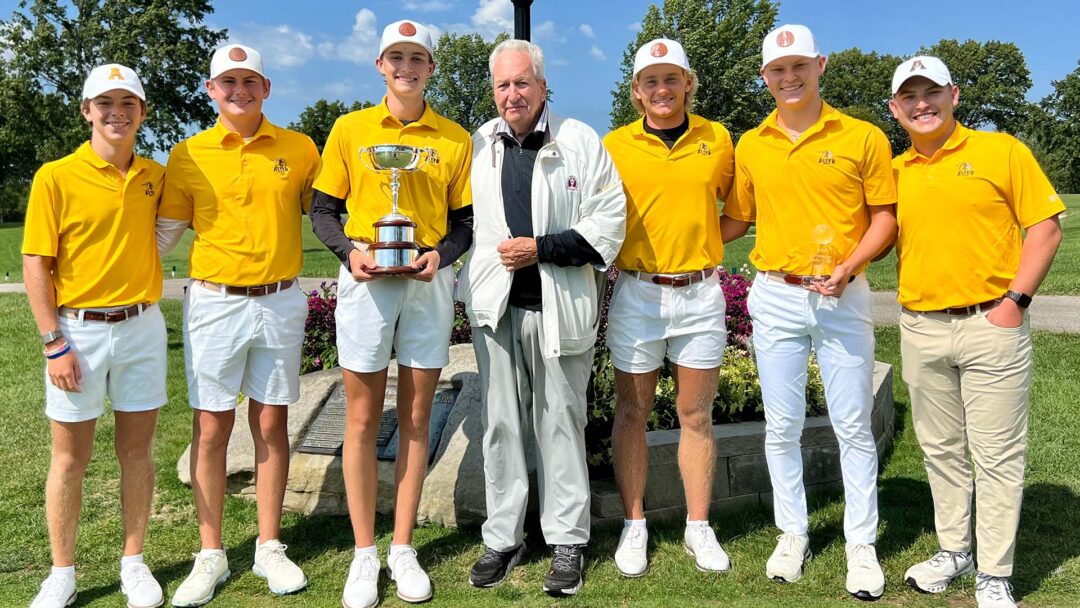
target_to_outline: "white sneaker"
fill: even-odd
[[[432,596],[432,587],[429,577],[416,560],[417,553],[411,546],[395,550],[388,558],[387,563],[390,579],[397,582],[397,596],[406,602],[417,603],[429,600]]]
[[[123,568],[120,571],[121,591],[127,596],[128,608],[157,608],[164,603],[162,588],[156,580],[148,567],[143,563],[136,563]]]
[[[881,597],[884,591],[885,583],[885,578],[876,555],[875,547],[871,544],[856,544],[846,548],[847,560],[846,590],[858,599],[866,601],[873,601]]]
[[[978,572],[976,582],[976,597],[978,608],[1018,608],[1012,595],[1012,586],[1007,578],[993,576]]]
[[[379,603],[378,590],[378,580],[381,566],[377,554],[365,554],[359,556],[355,556],[351,563],[346,583],[343,591],[342,604],[344,608],[373,608]]]
[[[76,590],[74,576],[59,576],[51,574],[41,584],[39,592],[31,603],[30,608],[64,608],[73,604],[76,598]]]
[[[178,608],[187,608],[205,605],[212,600],[218,586],[222,585],[230,576],[227,559],[224,554],[214,554],[204,557],[197,553],[193,554],[194,560],[192,571],[176,590],[171,600],[172,605]]]
[[[684,533],[684,547],[687,553],[695,557],[697,569],[704,572],[724,572],[731,568],[730,559],[719,543],[710,525],[695,525],[686,527]]]
[[[614,556],[614,560],[619,573],[625,577],[639,577],[644,575],[648,570],[647,550],[648,534],[646,526],[642,525],[625,525],[621,533],[617,549]]]
[[[777,545],[766,564],[766,573],[767,577],[778,582],[786,582],[791,583],[801,579],[804,561],[809,559],[811,555],[808,536],[785,533],[777,537]]]
[[[904,576],[906,583],[917,590],[926,593],[942,593],[953,579],[971,573],[974,569],[974,563],[970,552],[956,552],[940,550],[929,559],[912,566],[906,571]]]
[[[271,592],[277,595],[283,595],[295,593],[306,588],[308,581],[302,570],[284,554],[288,546],[275,540],[271,540],[259,545],[257,541],[252,571],[256,576],[266,579]]]

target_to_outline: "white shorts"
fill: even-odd
[[[339,274],[336,313],[338,360],[341,367],[355,372],[368,373],[379,371],[387,367],[393,350],[399,364],[418,369],[441,369],[449,363],[449,341],[454,315],[452,296],[454,273],[452,265],[440,269],[430,283],[402,277],[387,277],[367,282],[357,282],[343,265]]]
[[[703,280],[685,287],[658,285],[621,272],[615,286],[608,313],[607,342],[615,368],[626,373],[644,373],[659,369],[666,355],[673,364],[694,369],[710,369],[721,365],[727,337],[725,318],[726,305],[718,272]]]
[[[267,405],[288,405],[299,400],[299,371],[307,310],[307,299],[297,282],[286,290],[263,296],[230,295],[192,281],[185,291],[183,325],[189,402],[192,408],[209,411],[228,411],[236,408],[239,393]]]
[[[45,371],[46,401],[45,412],[48,417],[59,422],[80,422],[98,418],[103,414],[106,396],[115,412],[140,412],[159,408],[166,403],[167,334],[164,320],[158,305],[150,305],[139,315],[117,323],[71,319],[63,316],[58,317],[60,329],[75,352],[82,372],[81,392],[65,392],[53,385]]]

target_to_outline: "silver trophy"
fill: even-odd
[[[398,202],[401,173],[420,170],[431,160],[435,153],[432,149],[396,144],[382,144],[359,149],[361,163],[370,171],[390,176],[392,207],[391,213],[374,222],[375,240],[369,247],[369,253],[376,263],[376,268],[368,272],[375,274],[401,274],[418,272],[411,266],[419,256],[419,246],[414,240],[416,223],[398,211]]]

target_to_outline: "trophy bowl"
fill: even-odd
[[[404,274],[418,272],[411,266],[419,256],[420,246],[414,241],[417,224],[410,218],[398,211],[401,172],[418,171],[434,157],[434,150],[399,144],[380,144],[359,149],[359,156],[364,166],[373,173],[390,175],[390,182],[392,207],[391,212],[372,224],[375,230],[375,239],[368,250],[378,267],[369,271],[373,274]]]

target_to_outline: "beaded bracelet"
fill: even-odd
[[[50,360],[56,359],[68,353],[71,349],[70,344],[65,342],[63,346],[58,349],[52,351],[46,350],[44,353],[45,357]]]

